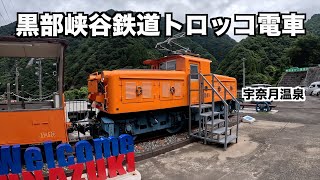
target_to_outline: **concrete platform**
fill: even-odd
[[[131,172],[123,175],[119,175],[115,177],[111,178],[106,178],[109,180],[141,180],[141,176],[140,172],[136,170],[136,171]],[[85,174],[82,174],[81,178],[83,179],[81,180],[89,180],[88,176],[85,172]],[[66,178],[68,179],[66,180],[72,180],[72,177],[70,176]],[[106,172],[107,174],[107,170],[106,168]]]
[[[238,144],[229,145],[228,151],[223,151],[223,146],[214,144],[210,145],[204,145],[200,143],[193,143],[162,155],[138,162],[136,166],[140,172],[143,179],[217,179],[221,180],[240,179],[320,179],[320,98],[314,97],[307,97],[307,101],[302,103],[295,103],[289,102],[281,103],[277,103],[277,108],[278,112],[274,114],[266,113],[250,114],[258,120],[252,124],[241,123],[240,128],[240,136]]]

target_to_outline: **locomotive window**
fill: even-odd
[[[176,70],[176,60],[170,60],[172,61],[168,61],[166,62],[160,63],[160,70]]]
[[[190,74],[194,74],[195,75],[191,75],[191,79],[196,79],[197,81],[198,77],[198,74],[195,73],[198,73],[198,65],[192,64],[190,66]]]
[[[167,64],[167,70],[176,70],[176,61],[174,60],[172,61],[168,61]]]
[[[162,63],[160,63],[160,70],[166,70],[166,62]]]

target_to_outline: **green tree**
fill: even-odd
[[[312,34],[310,34],[299,38],[294,42],[293,46],[289,48],[286,52],[288,57],[290,58],[291,64],[293,66],[301,67],[312,66],[319,64],[320,64],[320,58],[319,60],[320,54],[320,39],[319,37]]]
[[[73,89],[65,91],[64,94],[66,98],[66,100],[71,100],[82,99],[86,99],[88,94],[88,90],[87,87],[82,87],[79,89]]]

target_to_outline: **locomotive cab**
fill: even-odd
[[[151,69],[156,70],[179,71],[183,71],[187,73],[187,74],[198,73],[210,73],[210,65],[211,61],[206,59],[195,56],[183,55],[173,55],[171,56],[170,56],[154,60],[146,60],[142,63],[149,66],[150,64]]]
[[[177,71],[183,71],[186,75],[187,76],[186,81],[187,84],[190,83],[190,88],[193,89],[197,88],[199,85],[199,73],[204,74],[210,74],[210,65],[211,61],[207,59],[201,58],[199,56],[195,55],[172,55],[174,56],[170,56],[155,60],[147,60],[143,62],[146,65],[150,65],[152,69],[156,70]],[[191,103],[193,104],[197,104],[198,102],[198,93],[196,92],[191,92]],[[209,93],[205,93],[208,102],[209,101],[210,95]],[[208,80],[211,81],[211,77],[209,77]],[[188,76],[190,79],[190,81],[188,81]],[[208,84],[206,87],[208,88]]]

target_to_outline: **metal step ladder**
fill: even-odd
[[[226,150],[229,143],[234,141],[237,143],[238,140],[239,116],[240,103],[220,80],[213,74],[204,74],[198,73],[196,74],[189,74],[189,79],[189,136],[192,137],[204,140],[204,144],[210,142],[222,144],[224,145],[224,150]],[[229,121],[229,110],[230,104],[228,104],[227,93],[232,98],[228,100],[234,100],[236,107],[237,123],[235,129],[235,133],[231,130],[235,127],[228,127]],[[191,89],[191,75],[198,75],[198,81],[199,85],[197,89]],[[191,91],[198,91],[199,99],[198,104],[192,104],[191,99]],[[212,96],[211,102],[204,102],[204,91],[206,91],[210,89],[212,93],[211,98]],[[219,101],[223,103],[224,107],[222,111],[215,111],[215,103],[219,102]],[[198,127],[196,131],[192,131],[192,122],[193,116],[195,120],[198,120]],[[217,83],[221,87],[222,93],[217,92],[217,91],[214,87],[214,83]],[[209,83],[207,76],[211,77],[212,81]],[[209,87],[203,88],[206,82],[206,86],[211,86]],[[219,99],[215,100],[215,94]],[[220,95],[223,94],[223,97]],[[223,115],[223,118],[220,117]]]

